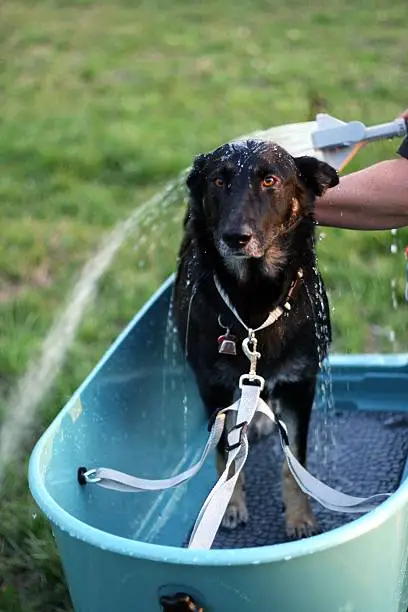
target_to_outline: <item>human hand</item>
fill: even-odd
[[[408,108],[400,114],[399,117],[404,118],[408,120]]]

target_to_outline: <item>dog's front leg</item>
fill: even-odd
[[[293,453],[302,465],[306,466],[307,440],[309,423],[315,392],[315,378],[293,383],[277,383],[274,394],[278,400],[281,417],[287,427],[290,446]],[[308,537],[318,532],[318,526],[307,496],[303,493],[294,479],[285,460],[283,467],[282,481],[283,489],[283,499],[285,507],[285,519],[287,535],[294,538]]]

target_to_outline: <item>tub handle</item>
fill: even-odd
[[[173,595],[164,595],[160,597],[160,603],[164,612],[205,612],[203,607],[190,595],[186,593],[182,592],[178,592]]]

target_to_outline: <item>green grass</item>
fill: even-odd
[[[0,39],[1,74],[0,155],[2,162],[0,189],[2,239],[0,249],[0,391],[4,401],[34,355],[81,268],[110,228],[165,185],[166,181],[190,163],[193,155],[250,130],[312,119],[317,111],[325,110],[344,119],[361,119],[367,123],[390,120],[407,106],[405,83],[408,66],[405,0],[377,0],[316,2],[251,0],[231,3],[226,0],[199,2],[152,0],[137,3],[123,0],[115,2],[6,0],[1,6]],[[332,299],[336,348],[343,351],[406,350],[407,342],[403,247],[408,243],[407,229],[398,231],[398,254],[390,254],[391,233],[364,233],[325,229],[319,245],[320,262]],[[128,239],[100,286],[99,296],[88,311],[63,368],[24,445],[22,456],[27,456],[36,438],[157,284],[173,269],[182,207],[155,221],[157,228],[148,230],[145,244],[137,233]],[[16,457],[0,496],[0,610],[25,612],[69,610],[70,606],[50,532],[27,493],[26,464]],[[354,168],[394,155],[396,143],[386,143],[369,146],[353,163]],[[396,280],[397,309],[392,308],[390,279]],[[386,328],[395,330],[396,344],[387,339]]]

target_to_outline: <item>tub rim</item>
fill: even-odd
[[[207,550],[183,548],[161,544],[156,544],[124,538],[91,526],[72,515],[56,502],[46,488],[40,468],[42,454],[44,450],[45,441],[43,436],[35,446],[29,463],[29,483],[31,492],[35,500],[50,522],[62,531],[74,538],[101,549],[122,555],[153,561],[192,565],[221,566],[260,564],[288,560],[324,551],[362,536],[368,532],[379,527],[405,506],[408,501],[408,479],[385,501],[374,510],[344,525],[324,533],[301,540],[270,545],[238,549],[215,549]]]

